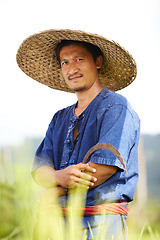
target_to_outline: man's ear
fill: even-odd
[[[103,57],[101,55],[96,58],[96,63],[97,69],[100,69],[102,65],[103,61]]]

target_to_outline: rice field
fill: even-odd
[[[32,239],[33,231],[36,222],[37,202],[41,193],[42,189],[34,183],[30,175],[30,170],[28,166],[23,165],[21,166],[14,166],[14,178],[15,180],[13,185],[9,185],[4,182],[0,184],[0,239],[7,240],[13,239],[18,240],[27,240]],[[135,204],[131,204],[128,219],[128,240],[156,240],[160,239],[160,206],[156,203],[147,205],[144,209],[137,210]],[[74,196],[70,198],[69,207],[72,206],[68,212],[67,223],[67,228],[63,219],[61,209],[58,207],[54,208],[54,218],[47,222],[46,226],[44,228],[44,236],[48,236],[47,235],[49,223],[52,227],[52,232],[49,234],[54,236],[54,239],[61,240],[86,240],[86,234],[77,230],[77,226],[81,226],[81,216],[82,212],[78,212],[78,218],[77,215],[77,208],[82,205],[81,200],[81,194],[85,194],[78,189]],[[49,208],[42,216],[42,225],[44,226],[46,221],[43,219],[49,219],[53,209]],[[102,240],[104,235],[101,235],[101,226],[96,240]],[[56,196],[54,205],[58,206]],[[44,239],[41,234],[40,239]],[[44,238],[47,240],[48,238]]]

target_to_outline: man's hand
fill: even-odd
[[[94,185],[97,180],[95,176],[91,176],[97,171],[94,167],[90,166],[87,164],[80,163],[76,165],[71,165],[64,169],[60,170],[56,170],[51,167],[47,166],[43,166],[38,168],[35,172],[35,181],[40,185],[45,188],[53,188],[57,186],[60,186],[64,188],[73,188],[80,184],[81,184],[87,187],[91,187],[94,186]]]
[[[76,165],[71,165],[64,169],[55,171],[55,177],[57,185],[59,185],[65,188],[73,188],[79,185],[79,184],[90,187],[93,187],[98,178],[95,177],[91,175],[96,172],[96,169],[92,167],[87,164],[80,163]]]

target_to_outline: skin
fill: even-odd
[[[71,45],[62,48],[60,52],[61,68],[63,76],[67,84],[71,89],[75,91],[78,99],[78,103],[74,113],[77,117],[83,112],[90,103],[99,93],[102,89],[101,85],[98,78],[98,69],[100,69],[103,61],[102,56],[100,56],[94,61],[92,56],[84,47],[77,45]],[[94,163],[90,161],[88,164],[84,164],[80,163],[76,165],[71,165],[64,169],[60,170],[55,170],[52,168],[47,166],[43,166],[37,169],[35,174],[35,178],[36,182],[45,188],[48,188],[47,193],[43,195],[49,194],[47,195],[51,196],[53,191],[53,187],[56,187],[58,196],[66,194],[63,188],[74,188],[80,184],[88,188],[92,188],[96,187],[101,184],[114,174],[117,170],[116,166],[105,165],[103,164]]]

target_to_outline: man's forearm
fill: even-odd
[[[52,188],[56,186],[60,186],[64,188],[73,188],[77,186],[78,184],[82,184],[87,186],[90,187],[94,185],[97,180],[96,178],[91,175],[91,173],[93,173],[97,170],[86,164],[80,163],[75,165],[71,165],[64,169],[58,170],[53,169],[52,167],[46,166],[39,167],[35,172],[35,182],[45,188]]]
[[[36,169],[34,179],[35,177],[35,182],[41,186],[45,188],[52,188],[56,186],[57,185],[55,177],[55,170],[51,167],[47,166],[43,166]]]
[[[90,161],[89,163],[88,161],[88,165],[96,169],[96,172],[92,174],[93,176],[97,178],[97,180],[94,185],[89,188],[93,188],[98,186],[104,182],[109,178],[116,172],[118,168],[116,166],[101,164],[95,163]]]

